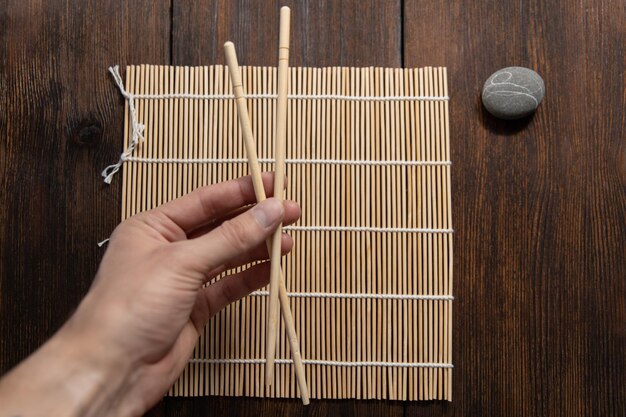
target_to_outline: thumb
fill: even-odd
[[[197,238],[189,240],[183,243],[187,259],[191,261],[193,269],[204,273],[237,257],[242,255],[258,246],[270,236],[282,221],[284,214],[284,205],[273,197],[258,204],[251,209],[236,217],[226,221],[210,232]]]

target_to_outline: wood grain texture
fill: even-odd
[[[221,46],[226,39],[236,43],[242,65],[275,65],[279,6],[292,7],[292,65],[405,66],[444,65],[449,68],[455,250],[454,402],[450,404],[382,402],[320,401],[305,409],[296,401],[214,398],[165,400],[152,414],[171,416],[212,415],[525,415],[617,415],[626,408],[624,383],[626,234],[626,155],[625,32],[626,12],[620,0],[570,2],[416,1],[180,1],[170,3],[98,1],[74,2],[13,0],[0,4],[0,259],[0,371],[4,372],[35,349],[62,324],[87,290],[102,253],[94,243],[108,235],[119,218],[120,182],[104,187],[98,172],[119,155],[122,140],[123,102],[106,72],[107,65],[137,63],[190,65],[224,63]],[[535,117],[526,122],[500,123],[484,113],[479,100],[482,83],[495,70],[508,64],[534,67],[546,80],[547,94]]]
[[[111,64],[146,61],[167,62],[169,58],[168,29],[170,24],[168,8],[148,1],[134,2],[132,6],[97,0],[76,2],[70,5],[60,1],[7,1],[0,5],[2,49],[0,68],[3,80],[0,132],[0,187],[2,198],[0,217],[0,371],[4,372],[37,348],[67,319],[89,287],[103,251],[94,244],[109,235],[119,220],[120,183],[105,187],[99,175],[100,170],[119,156],[123,129],[123,102],[105,69]]]
[[[586,1],[555,6],[544,2],[455,2],[445,9],[433,1],[405,2],[404,66],[448,65],[451,97],[451,146],[453,166],[453,216],[455,224],[455,324],[454,328],[455,400],[445,412],[451,415],[618,415],[624,411],[624,357],[626,250],[626,208],[624,87],[624,35],[625,9],[615,3]],[[485,112],[480,103],[481,86],[493,71],[513,64],[536,69],[545,81],[547,94],[533,119],[512,123],[498,121]],[[418,404],[407,404],[406,415],[421,415],[424,409]]]
[[[173,5],[172,37],[173,65],[201,65],[224,64],[223,43],[231,40],[235,45],[241,65],[276,66],[278,41],[279,11],[281,6],[291,7],[290,66],[383,66],[396,67],[401,65],[401,50],[402,8],[399,0],[379,2],[375,0],[311,1],[214,0],[210,1],[175,1]]]

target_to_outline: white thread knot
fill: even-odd
[[[112,75],[121,93],[128,101],[131,118],[132,133],[131,142],[126,150],[121,155],[117,163],[108,166],[101,172],[105,183],[110,184],[114,175],[118,172],[124,162],[127,158],[131,157],[134,150],[139,142],[144,140],[143,132],[146,126],[138,122],[133,95],[127,92],[124,87],[123,82],[119,73],[119,66],[109,67],[109,71]]]

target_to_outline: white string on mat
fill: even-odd
[[[145,158],[133,157],[132,154],[139,142],[144,140],[143,132],[146,126],[138,122],[134,99],[234,99],[234,95],[226,94],[213,94],[207,95],[180,93],[172,94],[133,94],[125,90],[118,65],[108,68],[112,75],[121,93],[128,101],[132,127],[131,141],[116,163],[108,166],[101,172],[105,183],[110,184],[114,175],[118,172],[124,162],[167,163],[245,163],[248,159],[238,158],[227,159],[219,158],[191,159],[169,158]],[[362,160],[308,159],[287,159],[286,164],[316,164],[339,165],[374,166],[451,166],[451,161],[432,161],[388,160],[384,161]],[[312,94],[308,95],[288,95],[289,99],[312,100],[322,99],[331,100],[364,101],[442,101],[450,100],[448,96],[354,96],[331,94]],[[247,94],[246,98],[257,99],[275,99],[277,94]],[[274,163],[273,159],[265,158],[258,161],[262,163]]]
[[[299,231],[327,231],[350,232],[390,233],[413,233],[450,234],[455,233],[453,229],[421,228],[384,227],[356,226],[317,226],[295,225],[293,226],[284,226],[282,230]]]
[[[388,367],[411,368],[440,368],[451,369],[455,367],[451,364],[445,363],[398,362],[368,361],[339,361],[325,360],[303,359],[302,363],[306,365],[335,366],[340,367]],[[244,359],[240,358],[220,359],[211,359],[193,358],[188,361],[192,363],[223,364],[263,364],[267,361],[264,359]],[[291,364],[294,362],[290,359],[275,359],[275,364]]]
[[[437,295],[415,294],[388,294],[366,293],[332,293],[310,292],[289,292],[286,296],[296,298],[315,298],[338,299],[370,299],[393,300],[417,300],[440,301],[453,301],[454,297],[451,295]],[[268,296],[269,292],[264,290],[260,290],[250,293],[251,296]]]
[[[294,100],[334,100],[364,102],[385,102],[408,101],[449,101],[449,96],[356,96],[333,94],[289,94],[286,98]],[[202,94],[180,93],[156,94],[130,94],[136,99],[183,99],[206,100],[225,100],[234,99],[234,95],[230,94]],[[277,99],[277,94],[261,93],[254,94],[244,94],[243,98],[250,99]]]
[[[317,232],[319,231],[342,232],[355,232],[378,233],[412,233],[435,234],[454,234],[454,229],[419,228],[384,227],[356,226],[322,226],[300,225],[292,225],[290,226],[284,226],[282,230],[289,231]],[[96,244],[100,247],[103,247],[109,240],[108,238]],[[369,298],[367,297],[343,297],[346,298]],[[426,300],[430,298],[422,298]]]
[[[286,159],[284,163],[292,165],[302,165],[306,164],[313,165],[343,165],[366,166],[451,166],[451,161],[404,160],[349,160],[327,159]],[[167,163],[190,164],[236,163],[246,163],[249,161],[245,158],[200,158],[196,159],[176,158],[157,158],[125,156],[121,158],[126,162],[151,163]],[[275,163],[275,159],[271,158],[258,158],[258,163]]]

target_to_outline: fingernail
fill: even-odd
[[[260,225],[265,228],[269,228],[278,224],[281,220],[283,216],[284,210],[283,206],[280,202],[273,198],[270,198],[256,205],[252,211],[253,214]]]

